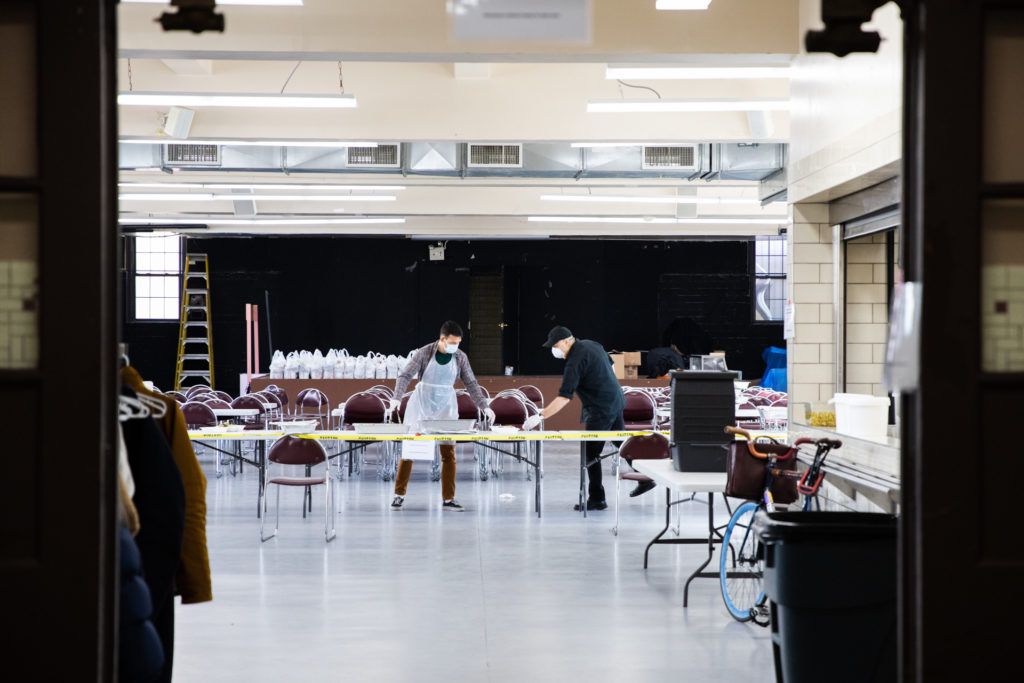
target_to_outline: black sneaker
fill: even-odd
[[[586,508],[588,511],[593,510],[604,510],[608,508],[607,502],[603,500],[599,501],[588,499],[586,503]],[[572,508],[576,511],[580,511],[580,506],[581,505],[577,504]]]
[[[637,497],[655,488],[656,486],[655,482],[651,481],[643,481],[638,483],[636,487],[629,493],[629,497]]]
[[[457,500],[453,499],[452,500],[444,501],[442,507],[443,510],[447,510],[454,511],[463,512],[465,509]]]
[[[396,495],[393,500],[391,505],[392,509],[401,509],[403,505],[404,501],[404,496]]]

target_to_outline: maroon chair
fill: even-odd
[[[527,406],[520,398],[510,395],[503,395],[492,399],[489,406],[495,415],[494,424],[500,426],[513,426],[522,427],[529,414]]]
[[[286,391],[278,386],[273,384],[267,386],[264,391],[275,395],[281,403],[283,409],[289,405],[289,397]]]
[[[227,392],[221,391],[213,391],[212,393],[225,402],[229,403],[234,399]]]
[[[356,423],[383,424],[388,422],[388,401],[376,393],[360,392],[353,395],[345,402],[340,424],[341,429],[353,429]],[[366,448],[372,443],[381,443],[383,453],[378,462],[378,475],[384,480],[390,480],[397,472],[396,442],[364,442],[360,446],[349,451],[349,467],[356,474],[360,473]],[[404,399],[400,412],[404,417],[404,409],[408,399]]]
[[[283,408],[277,396],[270,392],[265,390],[254,393],[254,395],[258,397],[266,403],[272,404],[272,407],[268,409],[268,418],[280,420],[284,418],[283,412]]]
[[[189,401],[181,405],[181,409],[187,426],[190,430],[202,427],[212,427],[218,424],[217,418],[211,407],[199,401]]]
[[[190,398],[197,393],[203,393],[207,392],[212,391],[212,387],[202,384],[194,385],[186,388],[185,393],[186,397]]]
[[[215,398],[219,398],[212,392],[206,391],[208,392],[197,392],[188,397],[188,401],[195,401],[204,402],[208,399]]]
[[[231,402],[231,408],[251,410],[254,409],[258,411],[255,415],[242,417],[241,420],[247,430],[265,429],[266,425],[266,409],[264,405],[264,401],[259,397],[252,395],[245,395],[237,398]]]
[[[306,419],[313,418],[317,419],[322,430],[329,427],[331,407],[329,398],[321,391],[315,388],[301,390],[296,397],[292,415]]]
[[[653,430],[657,428],[657,404],[653,397],[646,392],[635,390],[629,390],[624,393],[625,404],[623,410],[623,420],[625,429],[630,431],[645,430],[649,429]]]
[[[456,393],[458,415],[459,419],[467,419],[480,420],[480,414],[478,409],[471,396],[467,392],[461,391]]]
[[[387,423],[387,402],[380,395],[367,392],[360,392],[353,395],[345,402],[342,429],[351,429],[355,423]]]
[[[228,402],[216,397],[210,396],[199,402],[202,402],[213,410],[218,410],[222,409],[226,410],[231,408],[231,404]]]
[[[535,385],[524,385],[517,388],[528,399],[538,407],[543,409],[544,405],[544,397],[542,392]]]
[[[169,391],[163,393],[167,396],[175,399],[177,403],[182,404],[188,400],[185,394],[181,392],[177,391]]]
[[[336,535],[334,523],[335,503],[332,493],[331,480],[326,451],[318,441],[286,435],[275,442],[267,452],[268,476],[262,490],[264,509],[260,524],[260,537],[262,543],[278,534],[280,515],[280,491],[283,486],[304,488],[303,505],[303,518],[307,509],[307,497],[311,506],[312,496],[312,486],[325,485],[325,541],[330,542]],[[267,488],[272,485],[277,487],[276,502],[276,515],[274,532],[269,536],[264,536],[264,524],[267,514]],[[304,467],[304,476],[270,476],[271,465]],[[324,464],[324,469],[320,475],[312,475],[312,468]]]
[[[650,477],[634,471],[622,472],[619,464],[623,458],[629,463],[638,460],[649,460],[666,459],[671,457],[669,440],[661,434],[655,432],[647,435],[629,437],[620,447],[616,463],[615,525],[612,530],[617,536],[619,525],[619,512],[620,480],[626,480],[640,482],[651,482]]]

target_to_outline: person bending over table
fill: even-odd
[[[419,381],[406,406],[403,423],[412,426],[412,431],[420,431],[423,420],[458,419],[457,400],[454,385],[457,379],[461,379],[475,404],[489,422],[493,422],[494,414],[488,406],[487,400],[473,373],[467,355],[458,348],[463,334],[462,328],[455,321],[447,321],[441,326],[439,339],[418,349],[402,370],[396,382],[395,394],[389,409],[394,413],[398,409],[402,397],[412,379],[418,377]],[[455,444],[449,441],[439,443],[442,465],[442,494],[444,510],[463,511],[463,506],[455,499],[456,473]],[[402,459],[400,463],[395,484],[395,495],[391,507],[396,510],[402,508],[414,461]]]
[[[623,411],[625,403],[622,390],[614,373],[611,359],[600,343],[591,340],[575,339],[568,327],[556,326],[551,330],[543,347],[549,348],[554,356],[565,361],[562,384],[557,397],[538,415],[531,416],[524,425],[524,429],[531,429],[545,419],[552,417],[564,408],[576,393],[583,405],[581,420],[588,431],[624,430]],[[605,441],[590,441],[585,445],[589,487],[586,504],[587,510],[603,510],[607,508],[605,492],[602,483],[602,467],[601,454]],[[579,503],[573,508],[579,510]]]

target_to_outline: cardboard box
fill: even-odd
[[[620,353],[609,353],[609,357],[612,360],[613,372],[616,378],[621,379],[626,379],[625,370],[625,362],[624,354]]]
[[[638,366],[625,366],[625,377],[622,379],[638,379],[639,377],[638,373],[639,369]]]
[[[641,354],[638,350],[633,352],[625,352],[622,354],[624,357],[624,365],[628,367],[632,366],[637,367],[641,365]]]

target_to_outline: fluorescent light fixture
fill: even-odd
[[[387,202],[396,200],[397,196],[379,195],[265,195],[236,193],[232,194],[184,193],[130,193],[118,195],[120,200],[141,201],[232,201],[242,200],[263,201],[291,201],[295,202],[318,201],[341,202]]]
[[[330,217],[306,219],[280,218],[256,219],[220,218],[216,217],[197,217],[190,218],[119,218],[119,223],[123,225],[193,225],[197,224],[216,225],[327,225],[368,224],[400,224],[405,222],[405,218],[336,218]]]
[[[303,0],[217,0],[218,6],[279,6],[298,7],[303,6]],[[161,4],[165,5],[169,4],[168,0],[121,0],[122,4]]]
[[[340,141],[330,140],[305,140],[301,139],[287,140],[251,140],[227,139],[167,138],[122,138],[118,141],[122,144],[192,144],[230,146],[288,147],[331,148],[342,148],[355,147],[376,148],[379,143],[373,142]]]
[[[601,195],[572,195],[555,194],[551,195],[542,195],[540,200],[549,201],[560,201],[590,203],[624,203],[667,204],[679,205],[684,204],[760,204],[759,200],[752,198],[704,197],[694,196],[623,196]]]
[[[762,67],[750,66],[726,67],[695,67],[607,66],[606,71],[606,79],[613,80],[724,80],[747,79],[789,79],[790,72],[789,67],[767,66]]]
[[[191,183],[121,182],[117,185],[122,188],[157,189],[175,190],[182,189],[228,190],[233,189],[261,191],[261,190],[286,191],[396,191],[406,190],[406,186],[388,185],[357,185],[281,184]]]
[[[782,225],[788,223],[788,218],[721,218],[717,217],[697,218],[690,218],[627,216],[620,217],[598,216],[528,216],[528,222],[558,223],[602,223],[625,224],[711,224],[734,225]]]
[[[654,146],[681,146],[687,143],[673,142],[575,142],[570,144],[572,148],[612,148],[631,147]]]
[[[203,93],[162,93],[133,91],[119,93],[118,104],[125,106],[151,106],[160,107],[169,106],[192,107],[208,107],[289,108],[353,108],[357,106],[356,96],[343,94],[333,95],[290,95],[268,94],[225,94]]]
[[[656,10],[705,10],[709,7],[711,0],[656,0]]]
[[[695,112],[738,112],[761,111],[787,111],[789,107],[789,99],[725,100],[613,100],[587,102],[587,113],[623,113],[627,112],[638,113]]]

